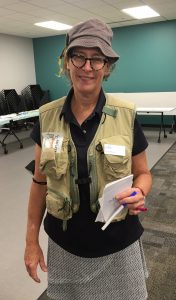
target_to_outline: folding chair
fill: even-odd
[[[19,110],[20,104],[20,98],[14,89],[9,89],[7,90],[2,90],[0,93],[1,111],[2,115],[7,115],[15,113],[19,113],[20,109]],[[2,146],[4,149],[4,154],[7,154],[8,152],[7,148],[6,147],[5,141],[9,135],[13,135],[19,143],[22,150],[23,146],[23,145],[21,141],[16,134],[15,131],[17,127],[17,122],[15,122],[12,120],[9,121],[1,127],[1,130],[6,131],[8,131],[7,132],[4,137],[0,142]]]

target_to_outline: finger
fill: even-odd
[[[27,269],[30,277],[35,281],[39,283],[40,283],[40,279],[37,274],[37,264],[33,265],[29,265]]]
[[[141,213],[141,211],[137,210],[129,210],[129,215],[137,215]]]
[[[125,198],[128,198],[131,193],[131,189],[129,189],[124,192],[119,193],[115,195],[115,197],[117,200],[121,200]]]
[[[45,263],[43,256],[39,262],[40,266],[42,270],[42,271],[47,272],[47,267]]]
[[[139,203],[141,201],[143,201],[144,204],[144,197],[140,198],[138,194],[134,195],[128,196],[127,197],[120,200],[118,200],[120,204],[124,204],[131,205]],[[131,208],[130,206],[129,208]]]
[[[33,272],[35,273],[31,273],[31,275],[30,275],[33,280],[38,283],[40,283],[41,282],[39,276],[38,278],[37,272]]]
[[[142,212],[147,212],[148,210],[148,208],[143,205],[141,206],[139,206],[135,209],[130,209],[129,212],[130,215],[137,215]]]
[[[143,212],[149,211],[148,210],[148,208],[143,206],[139,207],[138,206],[136,210]]]
[[[140,207],[144,206],[145,203],[144,200],[139,200],[141,201],[138,200],[137,202],[129,203],[127,203],[127,207],[132,210],[136,210],[139,206]]]

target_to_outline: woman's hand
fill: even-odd
[[[145,208],[144,210],[145,200],[145,196],[144,196],[139,188],[132,188],[116,195],[116,199],[118,200],[120,204],[125,204],[128,208],[129,210],[129,214],[133,215],[137,215],[142,211],[148,210]],[[136,195],[132,195],[132,193],[134,194]]]
[[[30,277],[32,277],[33,280],[39,283],[40,283],[40,280],[38,276],[37,271],[38,264],[39,264],[42,271],[47,272],[47,267],[45,263],[44,258],[43,252],[39,244],[37,243],[33,243],[35,244],[26,245],[25,254],[24,253],[24,258],[26,269]]]

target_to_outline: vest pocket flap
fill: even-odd
[[[55,156],[55,152],[53,148],[46,148],[42,149],[42,150],[40,162],[40,168],[41,172],[43,172],[45,174],[49,174],[53,173],[54,170],[55,172],[56,167]]]
[[[112,136],[101,140],[100,143],[101,143],[103,152],[108,162],[112,164],[120,164],[124,163],[128,160],[129,144],[127,137],[123,136]]]
[[[126,159],[122,156],[113,155],[105,154],[105,156],[107,160],[110,164],[120,164],[125,163]]]

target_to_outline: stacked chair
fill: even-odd
[[[21,93],[25,100],[26,106],[27,104],[28,109],[38,109],[40,106],[45,104],[49,102],[50,100],[50,98],[49,91],[43,91],[40,86],[40,85],[36,84],[38,85],[29,85],[25,88],[23,89]],[[33,159],[25,168],[31,173],[34,174],[35,162]]]
[[[1,91],[0,93],[0,115],[4,115],[5,114],[4,101],[4,97]]]
[[[38,83],[35,85],[29,85],[24,88],[21,92],[21,94],[24,100],[26,106],[26,110],[33,110],[37,109],[42,105],[50,101],[50,98],[49,91],[43,91]],[[28,124],[30,124],[34,125],[34,124],[38,118],[36,117],[37,118],[28,119]]]
[[[29,85],[22,90],[21,93],[21,94],[24,98],[27,108],[27,110],[32,110],[37,109],[42,105],[50,101],[50,97],[48,89],[47,91],[43,91],[40,86],[41,85],[37,84],[35,85]]]
[[[38,109],[42,105],[50,101],[49,91],[43,91],[38,83],[35,85],[29,85],[21,91],[21,95],[18,95],[15,89],[5,89],[0,92],[0,115],[7,115],[15,113],[17,114],[21,112],[33,110]],[[21,149],[24,146],[18,137],[15,132],[18,128],[24,127],[27,129],[30,124],[32,127],[38,118],[36,117],[34,118],[24,120],[16,121],[11,120],[9,123],[3,125],[0,129],[7,132],[3,138],[0,142],[4,150],[4,153],[7,155],[8,151],[6,147],[5,141],[9,135],[13,135],[19,143]]]
[[[5,89],[0,92],[1,111],[1,115],[6,115],[20,112],[20,109],[24,108],[21,99],[18,94],[17,94],[15,89]],[[23,149],[23,145],[22,143],[16,134],[15,131],[17,127],[17,123],[12,120],[8,123],[3,125],[3,128],[0,129],[7,132],[1,142],[1,144],[4,150],[4,153],[7,154],[8,152],[7,148],[6,147],[5,141],[9,135],[13,135],[19,143],[21,149],[22,147]]]
[[[0,92],[0,115],[5,115],[6,113],[5,107],[4,96],[2,92]],[[4,149],[4,153],[6,154],[7,153],[6,146],[4,142],[4,138],[2,141],[0,139],[0,143]],[[1,127],[0,130],[8,130],[8,127],[7,129],[6,124],[2,125],[6,127]]]

